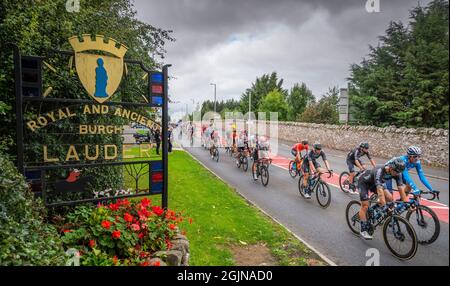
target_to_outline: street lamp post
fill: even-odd
[[[214,113],[216,113],[216,85],[215,83],[211,83],[209,84],[214,86]]]

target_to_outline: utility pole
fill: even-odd
[[[218,86],[214,83],[211,83],[209,84],[214,86],[214,113],[216,113],[216,86]]]

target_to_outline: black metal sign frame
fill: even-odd
[[[42,197],[47,207],[51,207],[73,205],[90,202],[99,202],[134,197],[138,197],[158,194],[162,194],[162,207],[167,210],[168,204],[168,109],[168,68],[172,65],[164,65],[161,72],[150,70],[140,61],[129,59],[124,59],[124,63],[137,65],[148,75],[148,91],[150,103],[126,102],[115,102],[107,101],[100,105],[115,105],[135,107],[156,107],[162,109],[162,122],[161,126],[162,144],[162,160],[156,162],[160,165],[158,170],[162,175],[162,180],[159,184],[162,190],[158,193],[139,193],[119,196],[67,201],[55,203],[47,203],[46,198],[45,178],[42,178]],[[48,102],[82,104],[89,104],[96,103],[92,100],[87,100],[63,98],[51,98],[23,96],[22,61],[23,58],[34,58],[29,56],[21,55],[19,48],[15,44],[11,44],[14,54],[15,94],[16,124],[17,164],[18,171],[25,176],[27,171],[41,171],[44,175],[47,170],[108,166],[122,166],[138,164],[148,164],[149,172],[149,189],[152,178],[152,165],[156,165],[155,161],[146,160],[140,161],[107,162],[95,163],[60,164],[37,166],[26,166],[24,160],[24,113],[23,104],[29,102],[39,102],[43,103]],[[157,96],[157,105],[153,101],[151,82],[154,74],[162,75],[162,93]],[[75,52],[54,50],[51,52],[67,56],[74,56]],[[42,95],[42,86],[39,91]],[[42,60],[46,57],[40,57]]]

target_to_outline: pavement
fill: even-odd
[[[342,171],[346,171],[345,152],[325,149],[330,164],[335,173],[333,177],[328,181],[331,189],[332,197],[331,205],[326,209],[321,208],[314,195],[311,200],[304,200],[298,193],[298,178],[292,180],[287,170],[287,165],[291,157],[289,142],[280,142],[277,154],[273,154],[274,161],[270,169],[270,180],[267,187],[263,187],[260,181],[254,181],[251,177],[251,169],[246,173],[236,167],[234,160],[221,149],[219,163],[210,159],[209,152],[202,148],[196,147],[189,147],[185,139],[178,142],[186,150],[244,197],[310,245],[318,252],[337,265],[365,265],[373,248],[377,249],[380,254],[380,266],[400,266],[449,265],[449,241],[448,212],[449,196],[448,171],[425,167],[425,173],[434,177],[427,177],[434,188],[441,191],[440,202],[430,202],[423,200],[423,204],[430,206],[438,215],[441,227],[440,237],[432,244],[424,246],[420,245],[414,258],[407,261],[402,261],[393,256],[387,248],[383,241],[380,228],[376,230],[373,241],[366,241],[353,234],[347,225],[345,217],[345,209],[350,200],[358,200],[360,197],[343,193],[337,186],[337,178]],[[385,162],[387,158],[375,158],[376,162],[381,164]],[[413,179],[421,185],[416,175],[412,174]],[[196,140],[196,145],[201,140]]]

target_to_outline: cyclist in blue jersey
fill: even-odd
[[[420,194],[420,191],[414,182],[409,174],[408,170],[415,168],[420,179],[420,180],[425,186],[428,190],[432,192],[436,192],[426,178],[423,171],[420,160],[419,160],[422,154],[422,149],[416,146],[412,146],[407,149],[407,155],[399,157],[406,163],[406,167],[402,174],[403,181],[406,185],[406,192],[408,193],[413,192],[413,194]],[[393,189],[392,186],[392,180],[388,180],[386,183],[386,187],[391,193]]]

